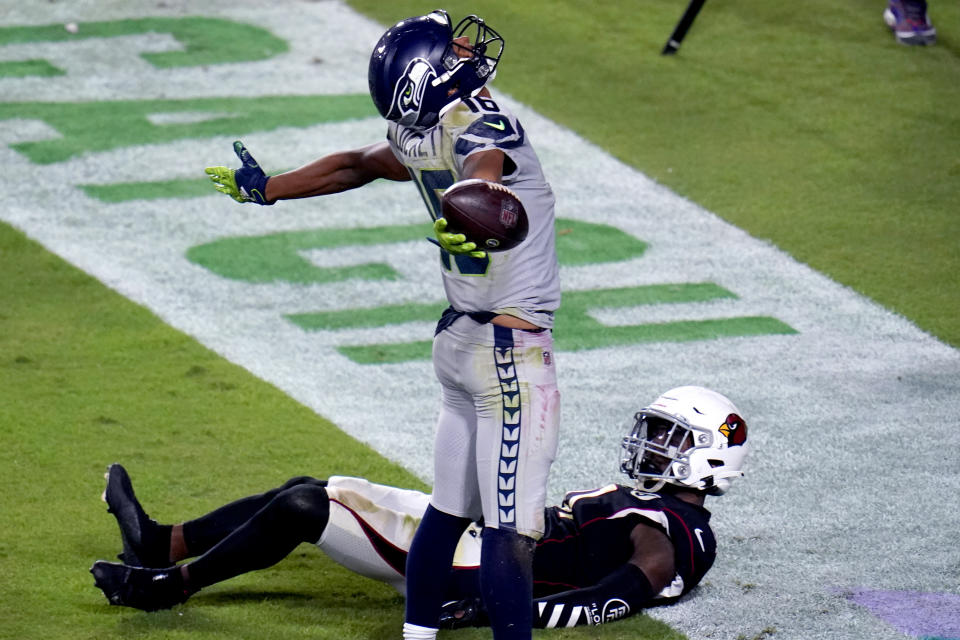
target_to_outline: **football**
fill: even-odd
[[[456,183],[446,190],[442,198],[442,215],[447,221],[447,232],[464,234],[468,240],[476,243],[478,249],[493,252],[505,251],[516,247],[526,238],[528,231],[528,220],[524,207],[514,192],[501,184],[480,179],[468,179]]]

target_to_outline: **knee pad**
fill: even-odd
[[[300,531],[304,542],[316,542],[321,536],[329,518],[329,499],[325,488],[317,484],[306,483],[295,485],[279,493],[271,503],[279,519],[283,520],[284,524],[294,530]]]

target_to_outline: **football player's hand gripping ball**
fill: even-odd
[[[468,255],[474,258],[485,258],[487,254],[482,250],[478,250],[475,242],[467,242],[465,234],[458,234],[447,232],[447,220],[442,217],[435,220],[434,225],[434,231],[436,239],[426,238],[452,254],[459,255]]]
[[[205,172],[214,184],[216,190],[229,196],[239,202],[254,202],[261,205],[272,205],[276,201],[267,201],[265,195],[268,178],[240,140],[233,143],[235,152],[242,164],[241,168],[235,169],[221,166],[205,168]]]

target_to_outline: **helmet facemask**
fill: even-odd
[[[495,71],[503,52],[504,44],[503,38],[480,18],[473,14],[462,19],[452,31],[451,41],[447,46],[443,55],[443,65],[447,72],[435,81],[437,84],[445,82],[455,75],[462,65],[473,67],[473,73],[481,84],[480,88],[495,75]],[[469,49],[453,41],[465,36],[469,39]]]
[[[635,423],[629,435],[622,439],[621,471],[637,482],[638,488],[647,491],[658,491],[667,483],[695,487],[696,482],[691,482],[691,455],[695,450],[710,448],[713,443],[713,435],[709,430],[694,426],[677,417],[649,408],[635,414]]]

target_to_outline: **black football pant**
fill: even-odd
[[[241,574],[271,566],[283,559],[301,543],[315,543],[320,539],[329,518],[329,501],[325,487],[326,481],[304,476],[291,479],[282,486],[267,492],[235,501],[199,518],[183,523],[183,533],[188,555],[196,558],[188,564],[190,590],[194,591]]]

